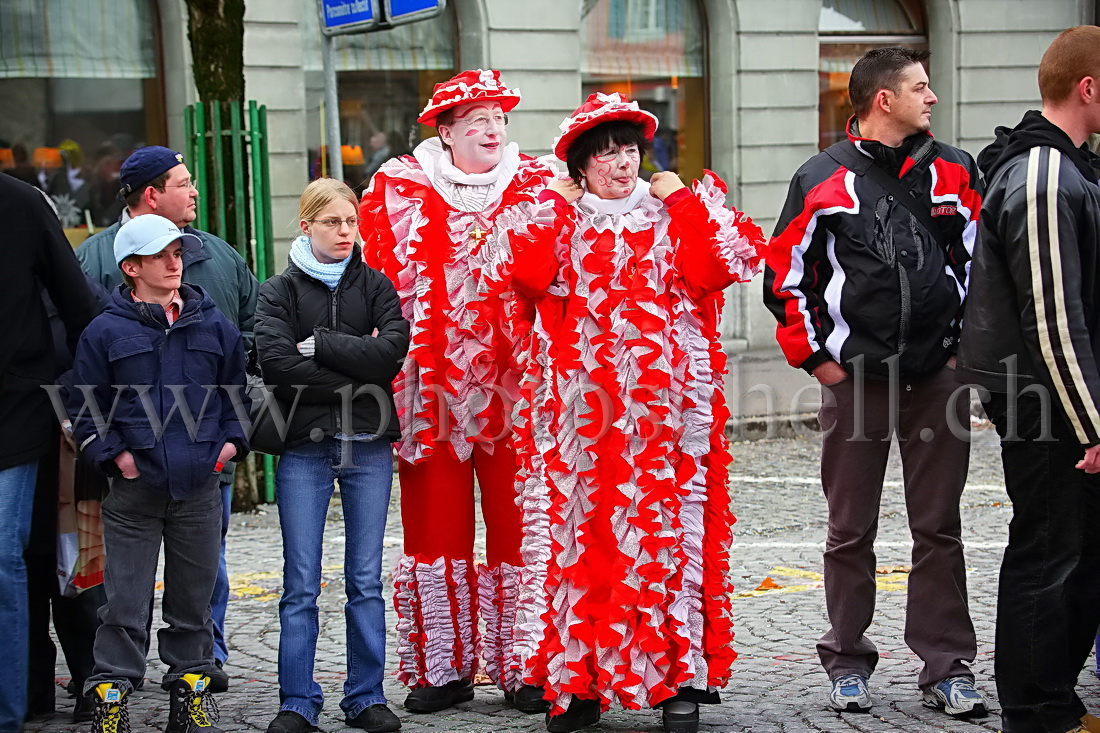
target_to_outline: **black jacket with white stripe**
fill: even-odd
[[[1068,136],[1036,111],[1030,111],[1015,129],[997,128],[997,140],[978,156],[987,184],[980,220],[979,235],[971,271],[969,296],[958,358],[959,381],[979,384],[994,392],[1010,393],[1034,384],[1047,388],[1052,404],[1060,406],[1082,445],[1100,445],[1100,204],[1100,188],[1097,184],[1097,157],[1084,148],[1076,148]]]

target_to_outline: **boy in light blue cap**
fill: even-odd
[[[83,690],[95,700],[93,732],[125,731],[127,696],[145,676],[146,631],[161,541],[165,550],[163,618],[167,626],[158,633],[160,657],[168,666],[170,713],[166,733],[220,733],[208,715],[209,676],[214,664],[210,600],[218,568],[221,534],[222,498],[217,475],[226,461],[243,456],[247,449],[244,349],[241,335],[199,287],[181,284],[183,249],[198,245],[198,239],[157,214],[135,216],[118,230],[113,253],[126,281],[115,290],[107,307],[85,330],[75,355],[74,382],[67,405],[74,436],[86,459],[108,474],[111,487],[102,510],[106,551],[104,582],[107,596],[94,646],[95,670]]]

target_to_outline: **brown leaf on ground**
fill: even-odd
[[[878,574],[887,575],[897,573],[910,573],[912,568],[910,565],[900,565],[896,566],[881,566],[876,568],[876,573]]]

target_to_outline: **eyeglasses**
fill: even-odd
[[[598,162],[610,162],[615,160],[621,153],[626,155],[627,159],[636,159],[640,158],[640,151],[637,145],[631,145],[621,148],[613,148],[593,156]]]
[[[491,116],[482,114],[470,120],[463,120],[462,123],[466,128],[481,132],[488,128],[490,122],[494,123],[498,127],[503,128],[507,126],[509,119],[507,114],[499,114]]]
[[[332,230],[339,228],[341,224],[345,224],[351,229],[355,229],[359,226],[360,219],[354,216],[346,219],[333,218],[317,219],[310,219],[305,221],[318,224]]]
[[[194,183],[195,182],[189,180],[187,182],[179,184],[165,184],[163,187],[164,189],[171,188],[192,189],[197,190],[197,188]]]

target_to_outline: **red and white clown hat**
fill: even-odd
[[[637,123],[643,126],[646,139],[652,142],[658,125],[658,120],[653,114],[641,109],[637,102],[628,100],[625,96],[619,93],[608,94],[597,92],[590,95],[585,102],[560,124],[559,128],[562,134],[554,141],[554,153],[562,161],[566,160],[569,147],[584,132],[603,123],[619,120],[626,120]]]
[[[444,82],[435,85],[432,97],[419,116],[418,121],[426,125],[435,126],[438,115],[445,110],[476,102],[498,102],[504,112],[508,112],[520,102],[521,97],[519,89],[510,89],[501,82],[499,71],[478,69],[465,71]]]

